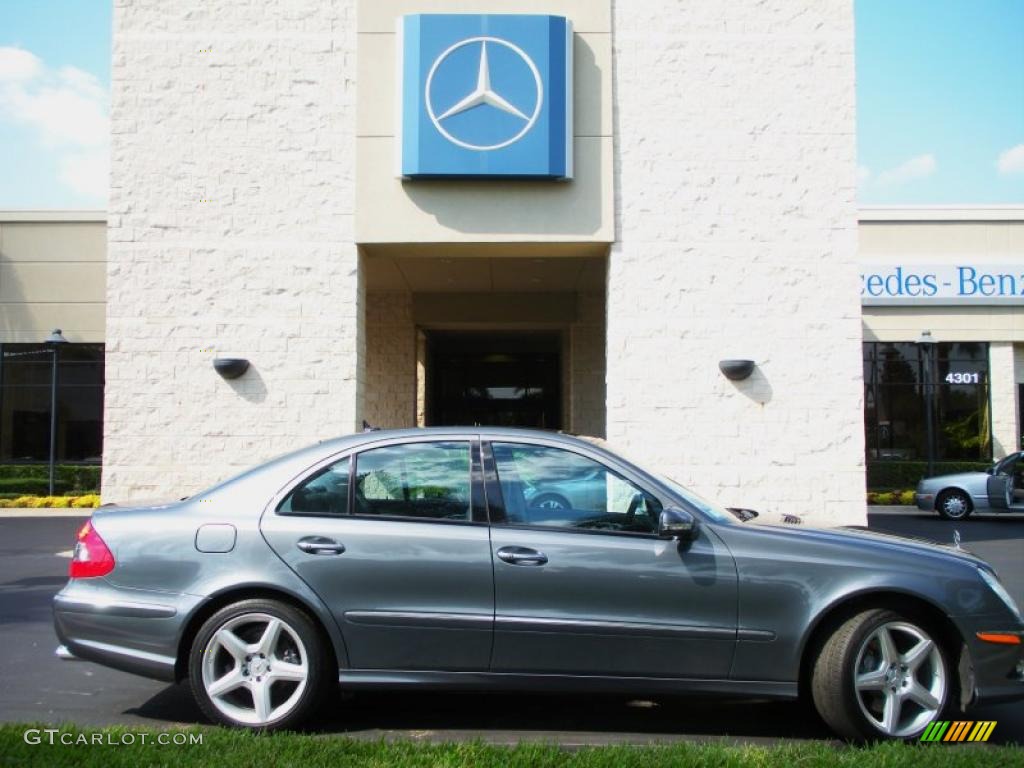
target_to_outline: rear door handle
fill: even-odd
[[[300,539],[297,543],[298,549],[309,554],[316,555],[339,555],[345,552],[344,545],[330,538],[319,536],[311,536]]]
[[[514,546],[501,547],[496,551],[496,555],[503,561],[512,565],[529,565],[538,566],[546,564],[548,560],[547,556],[542,552],[529,548]]]

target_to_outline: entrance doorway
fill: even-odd
[[[560,332],[466,332],[430,331],[426,334],[426,425],[431,426],[500,426],[562,429],[561,396],[562,363],[561,359],[562,341]]]

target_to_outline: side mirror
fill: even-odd
[[[689,541],[696,537],[698,529],[697,519],[689,512],[680,508],[670,507],[663,510],[659,515],[658,537],[668,539],[676,539],[682,541]]]

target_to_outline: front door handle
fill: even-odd
[[[297,547],[302,551],[314,555],[339,555],[345,552],[344,545],[330,538],[319,536],[311,536],[300,539],[297,543]]]
[[[499,558],[505,562],[514,565],[529,565],[538,566],[546,564],[548,560],[547,556],[542,552],[529,548],[514,546],[508,546],[498,549],[496,553]]]

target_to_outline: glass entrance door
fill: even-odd
[[[427,426],[504,426],[561,429],[561,338],[559,332],[539,332],[521,333],[432,331],[427,334],[427,363],[426,422]]]

